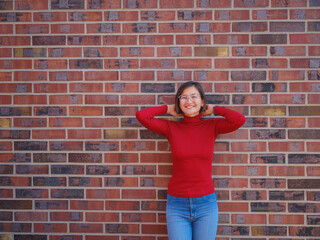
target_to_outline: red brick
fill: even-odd
[[[286,20],[288,17],[288,13],[287,9],[265,9],[261,10],[252,10],[252,16],[253,20]]]
[[[308,97],[308,103],[311,104],[320,104],[320,94],[309,94]]]
[[[75,200],[70,200],[70,210],[85,210],[89,211],[96,210],[104,210],[104,201],[97,201]]]
[[[126,23],[122,24],[122,32],[125,33],[153,33],[157,32],[157,27],[156,23]]]
[[[70,12],[68,13],[68,17],[69,21],[83,21],[87,22],[94,21],[102,21],[102,13],[100,10],[99,12],[97,11],[83,12],[79,11],[81,12],[75,11],[77,12]]]
[[[13,24],[1,24],[0,26],[0,30],[1,34],[13,34]]]
[[[70,232],[73,233],[104,233],[103,224],[99,224],[81,223],[70,223]]]
[[[155,143],[152,141],[122,141],[121,144],[121,149],[125,150],[126,151],[154,151],[155,149]]]
[[[103,44],[106,45],[137,45],[137,36],[135,35],[108,35],[103,37]]]
[[[33,14],[33,18],[35,22],[58,22],[67,21],[67,13],[65,12],[34,12]]]
[[[110,199],[119,199],[120,197],[120,190],[118,189],[87,189],[86,194],[87,192],[87,198],[90,199],[105,199],[103,200]]]
[[[104,14],[104,19],[110,21],[138,21],[138,11],[105,11]],[[141,11],[141,14],[143,14],[143,11]]]
[[[245,47],[232,47],[232,55],[235,56],[266,56],[267,54],[267,47],[263,46],[249,46]]]
[[[54,233],[63,233],[67,232],[67,227],[68,227],[66,223],[34,223],[34,232],[37,233],[45,233],[49,232]]]
[[[16,34],[48,34],[49,32],[49,25],[47,24],[17,24],[16,26],[15,24]]]
[[[65,130],[38,130],[34,129],[32,132],[32,139],[65,139],[66,137],[66,135]]]
[[[83,143],[80,141],[52,141],[51,143],[50,141],[50,146],[49,146],[51,151],[82,151],[83,149]]]
[[[273,80],[286,81],[288,80],[292,81],[299,80],[303,80],[305,79],[305,75],[304,71],[296,70],[278,70],[276,71],[269,71],[269,80]]]
[[[31,10],[29,9],[36,10],[47,10],[48,8],[48,2],[40,0],[19,0],[15,2],[15,9],[20,10]]]
[[[232,151],[247,152],[247,151],[254,152],[265,152],[267,147],[265,142],[232,142],[231,145]]]
[[[63,93],[67,92],[67,84],[65,83],[49,83],[51,84],[45,83],[41,83],[37,84],[38,83],[34,84],[34,92],[37,93]]]
[[[109,23],[102,23],[88,24],[86,25],[87,29],[87,33],[106,33],[104,34],[113,33],[121,33],[121,27],[119,23],[113,23],[107,22]],[[122,32],[126,32],[124,31],[122,31]],[[90,44],[85,44],[88,45]]]
[[[30,22],[32,18],[32,13],[30,12],[22,12],[10,14],[10,12],[2,12],[0,15],[0,21],[3,22]]]
[[[231,175],[234,176],[266,176],[267,174],[267,168],[263,166],[232,166],[231,169]]]
[[[305,167],[301,166],[270,166],[269,169],[269,175],[272,176],[296,176],[296,177],[300,176],[304,176],[305,174]]]
[[[119,99],[117,95],[85,95],[85,104],[104,104],[102,105],[111,104],[118,104],[119,100],[117,99]]]
[[[79,46],[88,45],[100,45],[101,43],[101,38],[100,36],[92,35],[87,36],[83,35],[78,35],[80,36],[68,36],[67,39],[67,44],[70,45],[75,45]]]
[[[33,72],[25,71],[15,71],[14,74],[14,81],[43,81],[47,80],[47,76],[46,72],[39,72],[31,71]],[[8,78],[8,77],[9,76],[5,77]]]
[[[30,45],[31,41],[31,38],[28,36],[1,36],[0,38],[1,46],[17,46],[26,45]]]
[[[180,23],[159,23],[159,32],[162,33],[182,33],[193,32],[193,25],[192,23],[188,23],[182,22]]]
[[[128,163],[134,163],[138,162],[138,155],[135,153],[106,153],[104,157],[104,160],[107,164],[108,162],[115,163],[119,162]]]
[[[82,73],[83,72],[76,71],[68,72],[64,71],[66,72],[54,71],[56,72],[49,72],[49,77],[50,81],[79,81],[83,80]]]
[[[105,69],[138,69],[139,67],[139,60],[137,59],[105,59],[104,62]],[[141,61],[143,61],[142,59]]]
[[[17,128],[25,127],[29,128],[36,127],[47,127],[47,119],[45,118],[14,118],[14,127],[19,127]]]
[[[50,105],[54,105],[75,104],[82,104],[82,96],[80,95],[52,95],[50,96],[49,97],[49,103]]]
[[[107,81],[118,80],[119,76],[118,78],[119,73],[116,71],[89,71],[85,73],[85,80],[90,81]],[[86,84],[83,85],[86,86]]]
[[[268,58],[270,59],[264,58],[261,58],[257,59],[252,59],[252,64],[254,68],[287,68],[288,66],[288,60],[286,59],[274,59]]]
[[[31,69],[32,67],[32,61],[30,60],[0,60],[0,69]]]
[[[215,20],[222,20],[226,21],[235,20],[249,20],[250,18],[250,11],[248,10],[216,10],[215,13]]]
[[[139,38],[139,44],[142,45],[173,45],[173,36],[171,35],[140,35]],[[132,42],[134,42],[133,40]],[[131,42],[130,44],[132,44]]]
[[[267,221],[267,216],[264,214],[232,214],[231,219],[231,223],[234,224],[260,224],[265,225]]]
[[[138,210],[140,209],[139,202],[137,201],[106,201],[106,210]]]
[[[279,214],[281,215],[276,214],[278,215],[269,215],[269,220],[270,224],[275,224],[280,225],[278,224],[293,225],[303,225],[304,223],[304,215],[292,215],[294,214],[289,215]]]
[[[0,81],[12,81],[12,74],[13,76],[12,72],[0,72]],[[16,71],[15,73],[17,73]]]
[[[121,103],[124,104],[155,104],[155,96],[153,95],[124,95],[122,96],[121,97]]]
[[[80,48],[49,48],[48,51],[48,56],[51,57],[57,58],[62,57],[82,57],[82,49]]]
[[[34,63],[34,68],[37,69],[67,69],[68,64],[66,60],[48,59],[46,60],[35,60]]]
[[[84,34],[85,32],[85,25],[83,24],[52,24],[51,27],[51,33],[56,34],[67,34],[65,33],[72,34]]]
[[[307,2],[302,2],[294,0],[271,0],[271,7],[307,7]]]
[[[309,92],[316,92],[318,88],[319,84],[318,83],[302,82],[292,82],[294,83],[290,83],[290,91],[293,92],[304,92],[302,93]]]
[[[197,0],[197,7],[204,7],[221,8],[230,8],[231,6],[231,0],[211,0],[207,1]]]
[[[68,139],[101,139],[102,137],[102,135],[101,130],[97,129],[69,129],[68,132]]]
[[[215,68],[220,69],[221,69],[228,68],[226,69],[235,68],[249,68],[249,60],[247,59],[215,59],[214,62],[215,60],[214,64]]]
[[[145,234],[166,234],[167,232],[167,228],[165,224],[142,224],[142,233]]]
[[[319,19],[319,15],[320,11],[318,8],[311,8],[309,9],[294,9],[290,10],[290,19],[300,19],[298,20],[305,19]]]
[[[219,207],[219,211],[224,212],[248,212],[249,210],[249,208],[248,203],[241,203],[233,202],[235,203],[225,202],[220,202],[218,203]]]
[[[178,68],[195,69],[208,69],[212,68],[212,63],[211,59],[178,59],[177,61]]]
[[[86,107],[82,106],[70,106],[69,110],[70,112],[70,116],[102,116],[103,110],[103,108],[101,107],[92,107],[88,108],[86,105]]]
[[[193,2],[193,1],[184,0],[176,1],[164,0],[160,0],[160,8],[192,8],[194,7]]]
[[[0,104],[3,105],[8,105],[12,104],[12,97],[9,95],[1,95],[0,98]]]
[[[141,11],[141,21],[170,21],[175,20],[175,11],[168,10],[166,11]]]
[[[154,57],[154,48],[152,47],[121,47],[120,50],[120,56],[123,57]]]
[[[135,93],[139,92],[139,85],[136,83],[106,83],[105,86],[105,92],[122,93]]]
[[[64,221],[62,222],[82,221],[83,219],[83,213],[79,212],[51,212],[50,215],[50,220],[53,221]]]
[[[319,44],[320,42],[320,34],[316,34],[317,33],[313,34],[290,34],[290,43],[293,44]]]
[[[217,44],[248,44],[249,42],[249,35],[247,34],[223,34],[219,35],[214,35],[214,43]]]
[[[15,95],[14,98],[14,104],[28,105],[39,104],[47,104],[47,96],[45,95]]]
[[[13,142],[6,142],[2,141],[1,144],[0,152],[1,151],[12,151],[13,150],[12,143]]]
[[[210,44],[211,42],[211,36],[209,35],[200,34],[198,35],[185,35],[181,34],[183,35],[177,35],[176,38],[176,44],[183,45],[188,44],[186,45],[193,44],[199,45],[204,44]]]
[[[118,55],[118,53],[117,48],[109,47],[85,47],[83,50],[85,58],[86,57],[117,57]]]
[[[315,166],[311,167],[307,167],[307,175],[310,176],[315,176],[313,177],[319,176],[320,172],[320,167],[318,166]]]
[[[118,222],[119,220],[119,213],[109,212],[88,212],[87,214],[86,212],[86,217],[85,221],[88,222]]]
[[[118,127],[118,119],[116,118],[86,118],[85,121],[85,127],[89,128],[92,127],[106,128],[107,127]]]
[[[63,128],[70,127],[82,127],[82,118],[78,117],[56,117],[54,118],[49,118],[49,127],[65,127]]]
[[[148,190],[144,189],[123,189],[122,192],[122,198],[125,199],[155,199],[156,197],[156,191],[153,189]]]
[[[160,81],[169,81],[167,80],[176,81],[187,81],[192,79],[191,71],[186,71],[183,70],[179,71],[158,71],[157,74],[157,79]]]
[[[270,97],[270,103],[273,104],[305,104],[305,95],[303,94],[285,94],[287,95],[281,94],[272,94]]]

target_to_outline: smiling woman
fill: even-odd
[[[165,136],[169,141],[171,146],[173,166],[171,179],[168,186],[167,196],[167,227],[170,240],[211,240],[215,239],[218,221],[218,208],[216,200],[215,191],[211,175],[215,140],[219,134],[228,133],[236,130],[242,126],[245,121],[245,117],[241,114],[232,110],[217,106],[206,104],[206,96],[201,86],[198,82],[190,81],[181,85],[176,94],[175,101],[175,105],[168,105],[146,108],[137,112],[136,117],[145,127],[154,132]],[[183,116],[183,120],[180,122],[164,120],[155,118],[156,115],[169,114],[173,116]],[[201,119],[202,116],[212,115],[214,113],[223,118]]]

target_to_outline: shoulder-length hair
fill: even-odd
[[[207,101],[206,96],[202,87],[200,83],[193,81],[190,81],[183,83],[179,88],[176,94],[175,99],[175,110],[178,114],[182,114],[183,112],[180,107],[180,97],[182,93],[186,88],[194,86],[198,91],[200,95],[200,96],[204,103],[202,107],[200,108],[200,112],[204,112],[206,110],[207,106],[206,107]]]

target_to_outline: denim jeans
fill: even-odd
[[[166,209],[167,227],[169,240],[214,240],[216,234],[218,222],[218,207],[215,193],[213,193],[202,197],[190,198],[175,197],[168,194],[167,199],[167,211]]]

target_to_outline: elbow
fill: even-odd
[[[246,119],[244,115],[241,115],[240,123],[240,127],[243,126],[246,121]]]

